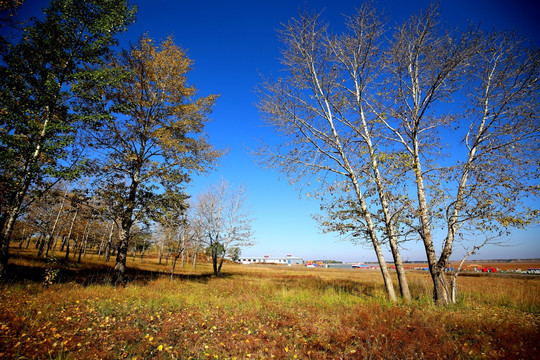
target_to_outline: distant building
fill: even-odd
[[[245,264],[262,264],[266,263],[271,264],[294,265],[302,264],[305,262],[302,258],[289,255],[285,256],[287,257],[272,257],[268,256],[258,257],[244,257],[240,258],[240,263]]]

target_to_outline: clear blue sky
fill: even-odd
[[[338,241],[334,236],[321,234],[310,214],[318,212],[318,202],[300,197],[298,191],[276,172],[260,168],[247,152],[246,148],[255,148],[259,138],[270,139],[274,136],[262,127],[254,104],[257,100],[253,90],[260,81],[260,76],[279,73],[279,43],[275,31],[305,7],[311,10],[324,11],[323,15],[335,28],[343,24],[343,14],[350,14],[362,1],[340,0],[227,0],[131,0],[139,9],[137,20],[121,38],[122,46],[132,42],[145,32],[158,41],[172,34],[177,44],[186,50],[189,57],[195,62],[193,71],[188,76],[189,82],[200,90],[200,95],[220,94],[208,128],[211,142],[218,147],[230,149],[217,171],[204,177],[197,177],[189,190],[192,196],[222,178],[236,184],[245,184],[253,216],[256,246],[242,249],[243,256],[280,256],[291,254],[308,259],[331,259],[347,261],[375,261],[373,249]],[[442,21],[451,25],[465,25],[468,20],[481,25],[484,29],[517,30],[539,46],[538,10],[532,6],[535,1],[465,0],[443,1],[440,7]],[[536,228],[528,231],[515,232],[510,241],[512,247],[485,247],[476,258],[540,258],[540,230]],[[386,1],[377,1],[378,8],[384,8],[391,17],[390,25],[409,17],[413,12],[429,7],[429,1]],[[405,260],[423,260],[426,256],[419,244],[409,244],[402,254]],[[46,5],[48,1],[26,0],[22,14],[33,13]],[[459,245],[456,249],[456,260],[461,253]],[[386,258],[391,259],[389,251]]]

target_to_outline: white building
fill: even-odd
[[[239,261],[243,264],[256,264],[267,263],[274,264],[291,265],[304,264],[304,259],[290,255],[285,256],[287,257],[272,257],[268,256],[258,257],[242,257]]]

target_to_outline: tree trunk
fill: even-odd
[[[372,142],[371,133],[370,129],[367,123],[362,101],[362,95],[361,80],[359,80],[355,69],[353,78],[355,82],[356,100],[361,121],[361,135],[366,143],[369,152],[370,164],[382,209],[383,211],[385,227],[396,269],[401,295],[406,302],[411,302],[411,296],[402,260],[399,249],[398,244],[393,225],[386,194],[383,184],[383,178],[380,173],[379,168],[379,164],[376,152]]]
[[[52,228],[47,244],[47,249],[45,255],[45,257],[47,257],[52,244],[55,240],[55,236],[56,228],[58,224],[60,216],[63,211],[64,206],[69,190],[69,186],[67,186],[59,209]]]
[[[221,274],[222,264],[223,266],[224,258],[225,254],[222,254],[218,268],[218,274]]]
[[[13,224],[16,217],[11,217],[8,222],[8,226],[5,233],[2,231],[0,231],[0,279],[4,278],[5,272],[9,258],[9,250],[10,240],[13,229]]]
[[[176,254],[172,260],[171,269],[171,280],[173,279],[175,267],[178,259],[184,252],[184,248],[182,248],[177,255]]]
[[[432,278],[434,286],[434,299],[437,304],[450,304],[450,295],[448,283],[445,276],[444,269],[438,269],[433,275],[432,273]]]
[[[110,260],[112,248],[110,247],[112,247],[112,243],[110,241],[107,246],[106,257],[106,262],[109,262]]]
[[[386,231],[394,261],[396,269],[401,296],[407,303],[411,301],[411,296],[405,271],[399,249],[397,240],[391,220],[389,209],[380,180],[380,175],[376,163],[374,169],[379,196],[383,212]]]
[[[49,252],[51,248],[54,241],[54,236],[52,233],[48,235],[46,243],[44,258],[46,258],[49,256]]]
[[[25,196],[29,187],[33,180],[35,175],[32,169],[36,163],[41,153],[45,136],[48,128],[48,124],[50,120],[50,115],[48,105],[44,111],[43,115],[44,119],[43,126],[32,154],[25,164],[23,172],[24,175],[19,183],[19,188],[9,203],[9,209],[7,219],[7,221],[0,230],[0,278],[3,278],[4,272],[8,262],[9,256],[9,245],[12,233],[14,229],[15,222],[19,214]]]
[[[126,264],[128,253],[129,236],[130,226],[126,228],[124,225],[120,231],[120,236],[119,243],[117,249],[116,263],[115,264],[113,277],[112,281],[113,285],[120,286],[118,285],[125,286],[126,282],[125,271],[126,273]]]
[[[103,254],[105,246],[106,246],[105,240],[106,236],[106,233],[104,233],[100,242],[100,244],[98,250],[98,259]],[[112,224],[111,225],[112,227]]]
[[[342,164],[341,165],[347,173],[352,184],[365,221],[368,234],[374,248],[383,278],[385,289],[391,302],[396,302],[397,300],[394,287],[393,282],[388,270],[387,264],[384,258],[383,252],[376,234],[375,227],[363,193],[359,185],[356,173],[350,163],[342,147],[341,142],[342,141],[334,126],[330,108],[327,102],[328,116],[327,120],[331,128],[336,148],[338,151],[342,160]]]
[[[72,232],[76,218],[77,218],[78,212],[79,211],[78,207],[77,207],[74,215],[71,222],[70,227],[66,240],[66,246],[67,244],[65,259],[68,260],[69,256],[69,245],[71,238]]]
[[[218,256],[216,247],[213,247],[212,250],[212,257],[213,271],[215,276],[217,276],[219,275],[218,266]]]
[[[82,238],[79,245],[79,240],[78,242],[79,237],[75,238],[77,239],[74,249],[74,259],[77,255],[77,251],[76,248],[78,244],[79,246],[79,257],[78,262],[80,263],[82,248],[83,250],[83,243],[86,243],[87,233],[89,231],[89,227],[91,220],[91,219],[86,222],[85,227],[82,234]]]
[[[457,280],[457,271],[455,275],[451,280],[451,301],[454,305],[456,303],[457,293],[457,288],[456,290],[457,284],[456,286]]]
[[[26,224],[23,229],[23,233],[21,237],[21,240],[19,245],[19,249],[22,249],[23,243],[24,243],[26,239],[25,235],[26,235],[27,228]]]
[[[4,278],[4,274],[9,258],[9,249],[11,236],[13,231],[15,222],[20,210],[20,203],[16,206],[12,207],[11,211],[9,211],[8,221],[5,225],[5,230],[4,228],[0,229],[0,279]]]
[[[79,247],[78,258],[78,263],[81,263],[81,258],[83,250],[83,247],[84,249],[86,243],[86,239],[85,239],[81,242],[81,246]]]
[[[369,213],[367,205],[355,176],[351,170],[351,179],[365,220],[368,234],[375,251],[385,286],[386,291],[391,302],[396,302],[397,299],[392,279],[390,275],[386,261],[385,261],[383,252],[375,231],[375,227],[372,221],[371,214]]]
[[[75,239],[75,242],[73,248],[73,258],[75,259],[77,251],[77,249],[79,245],[79,236],[81,235],[77,235]]]
[[[70,247],[70,239],[69,235],[66,239],[66,247],[65,260],[68,260],[69,259]]]
[[[0,229],[0,279],[4,277],[4,273],[9,259],[9,247],[11,238],[16,220],[20,212],[21,205],[34,176],[31,172],[31,167],[37,160],[41,152],[41,141],[37,145],[33,155],[25,167],[25,173],[19,189],[10,203],[10,207],[7,218],[7,223],[3,224],[5,228]],[[44,137],[48,122],[48,115],[46,117],[43,129],[41,133],[41,137]]]
[[[42,257],[44,252],[45,246],[49,241],[50,234],[48,234],[42,236],[41,241],[39,244],[37,256],[38,258]]]
[[[107,242],[105,254],[106,254],[106,262],[109,262],[110,260],[111,253],[112,247],[112,239],[114,231],[114,228],[115,222],[112,222],[111,225],[111,231],[110,229],[109,235],[108,242]]]
[[[446,264],[438,262],[432,238],[430,217],[429,216],[422,173],[420,162],[418,141],[415,139],[413,154],[413,165],[415,176],[417,191],[417,195],[419,208],[418,208],[421,224],[421,235],[426,253],[431,276],[433,282],[434,290],[433,294],[434,300],[437,304],[448,304],[450,301],[448,285],[445,277],[444,270]]]
[[[196,269],[197,261],[197,250],[196,247],[193,251],[192,268],[195,269]]]
[[[128,249],[130,237],[130,231],[134,221],[132,218],[135,207],[135,203],[137,198],[138,187],[139,183],[140,169],[136,169],[133,175],[129,190],[129,193],[126,206],[123,212],[122,217],[119,243],[117,249],[116,263],[114,269],[113,284],[118,286],[119,285],[125,286],[126,280],[125,274],[126,268],[126,264],[128,253]],[[142,153],[144,152],[144,144],[139,151]]]
[[[51,252],[51,256],[54,257],[54,255],[57,245],[59,237],[57,235],[55,238],[54,236],[54,240],[52,244]]]
[[[66,243],[66,236],[63,236],[62,238],[61,245],[59,251],[62,252],[64,251]]]
[[[43,233],[41,232],[40,232],[38,237],[34,245],[36,250],[39,249],[39,246],[41,242],[43,237]]]

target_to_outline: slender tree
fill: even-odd
[[[525,45],[523,39],[511,34],[486,34],[474,27],[458,30],[448,30],[439,23],[437,5],[413,16],[395,30],[388,40],[382,38],[383,24],[365,4],[356,15],[350,18],[348,32],[340,36],[329,36],[327,26],[319,24],[318,16],[304,15],[288,24],[281,34],[284,46],[282,62],[289,75],[264,84],[259,105],[266,123],[279,133],[283,141],[275,147],[263,146],[258,152],[265,164],[283,171],[293,181],[303,181],[319,196],[328,216],[318,218],[326,229],[368,240],[375,250],[390,298],[394,299],[392,284],[382,252],[382,243],[387,241],[393,254],[403,297],[409,299],[398,243],[413,237],[421,239],[425,249],[434,286],[434,300],[439,303],[449,303],[450,295],[445,273],[456,237],[465,232],[480,232],[494,238],[514,227],[523,228],[538,220],[538,211],[531,202],[519,200],[538,196],[539,134],[538,103],[539,51]],[[443,228],[443,240],[436,239],[435,226]]]
[[[242,246],[250,246],[252,243],[252,237],[251,220],[246,202],[245,191],[243,187],[235,188],[226,182],[222,181],[198,196],[197,201],[194,207],[193,229],[199,231],[200,241],[207,246],[207,250],[212,258],[213,269],[216,276],[220,275],[225,255],[231,250],[235,249]]]
[[[166,206],[168,194],[184,194],[183,186],[190,180],[190,172],[206,172],[222,153],[213,149],[207,140],[204,129],[216,97],[215,95],[196,98],[196,90],[187,84],[187,76],[192,62],[170,37],[157,46],[148,36],[142,36],[136,44],[118,54],[110,63],[110,67],[125,70],[124,75],[115,86],[94,88],[94,94],[102,97],[102,111],[108,110],[111,120],[103,125],[101,131],[89,133],[89,142],[103,153],[100,163],[99,187],[101,195],[109,200],[111,207],[118,217],[120,235],[117,252],[114,282],[119,285],[125,282],[126,261],[131,229],[134,223],[159,213],[161,207]]]
[[[371,109],[371,99],[378,90],[375,80],[381,65],[381,51],[379,47],[384,29],[384,23],[370,6],[364,5],[356,14],[348,19],[348,31],[339,37],[327,33],[327,25],[321,24],[318,15],[303,14],[300,18],[291,20],[280,33],[284,48],[282,61],[289,75],[274,82],[267,81],[263,86],[259,106],[266,122],[282,135],[286,141],[275,148],[263,147],[258,151],[265,164],[285,172],[294,181],[316,177],[321,201],[333,194],[338,187],[347,189],[354,195],[357,209],[355,215],[361,218],[364,228],[358,235],[370,242],[375,251],[390,300],[396,301],[395,291],[383,253],[378,225],[382,223],[394,258],[402,296],[406,301],[410,301],[410,293],[398,246],[397,235],[382,172],[383,167],[381,158],[389,157],[382,143],[381,134],[376,132],[378,119]],[[382,210],[382,218],[375,215]]]
[[[97,115],[80,117],[80,112],[73,112],[70,101],[77,92],[81,82],[90,81],[97,83],[107,81],[107,73],[98,68],[110,46],[116,44],[115,35],[125,30],[127,25],[133,21],[135,11],[123,0],[94,0],[86,1],[52,0],[45,12],[44,20],[32,19],[31,25],[27,26],[17,43],[11,44],[2,38],[0,73],[0,195],[1,200],[0,219],[0,275],[7,264],[10,238],[16,220],[30,188],[46,188],[48,179],[77,177],[77,168],[69,165],[78,163],[76,154],[73,160],[72,151],[77,128],[83,122],[96,121]]]
[[[450,291],[444,272],[452,253],[455,238],[464,229],[498,234],[512,227],[524,227],[537,219],[538,210],[520,199],[538,196],[538,157],[540,130],[538,102],[540,52],[535,48],[528,48],[518,36],[506,34],[484,34],[474,27],[458,33],[449,31],[440,26],[436,6],[413,17],[397,31],[387,54],[387,66],[389,85],[384,93],[388,95],[379,118],[387,127],[390,136],[407,154],[409,161],[403,163],[405,170],[412,174],[412,188],[416,195],[416,205],[412,212],[417,220],[415,225],[424,245],[434,286],[434,300],[442,304],[450,303]],[[446,234],[441,243],[442,251],[438,255],[433,230],[434,226],[441,226]],[[454,102],[452,109],[445,105]]]

